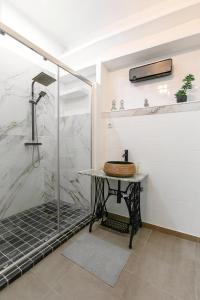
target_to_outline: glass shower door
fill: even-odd
[[[87,223],[90,216],[91,183],[89,178],[78,175],[78,171],[91,168],[91,86],[53,64],[7,35],[0,37],[1,42],[0,51],[0,182],[0,281],[5,279],[2,274],[7,276],[12,268],[19,274],[27,265],[22,266],[25,257],[31,266],[67,238],[65,233],[74,232]]]
[[[78,174],[78,171],[92,168],[91,167],[91,101],[91,86],[63,70],[60,68],[59,85],[59,106],[60,110],[59,117],[59,150],[60,172],[60,230],[74,230],[86,221],[90,214],[91,192],[91,182],[90,178],[84,177]]]
[[[42,57],[6,35],[1,37],[0,59],[0,170],[0,273],[16,262],[42,245],[57,234],[58,223],[57,216],[56,183],[56,94],[57,82],[55,81],[58,67],[47,61],[44,61]],[[51,83],[46,81],[45,75],[53,79]]]

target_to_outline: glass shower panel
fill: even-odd
[[[59,148],[60,166],[60,230],[63,230],[73,228],[84,222],[90,214],[91,192],[91,183],[90,178],[85,177],[78,174],[78,171],[92,168],[91,167],[91,90],[91,86],[61,69],[60,68],[59,87],[60,95],[59,99],[60,113],[60,117],[59,121],[60,125],[60,132],[59,136],[60,140]]]
[[[57,234],[57,203],[55,194],[56,178],[56,93],[57,82],[55,81],[57,72],[57,67],[42,58],[42,57],[30,50],[6,35],[1,37],[0,56],[0,177],[0,272]]]

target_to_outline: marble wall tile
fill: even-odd
[[[9,52],[3,60],[7,59],[7,68],[0,72],[0,219],[4,218],[27,209],[43,203],[46,199],[45,187],[46,177],[50,177],[45,168],[44,160],[49,156],[48,152],[51,152],[52,146],[47,151],[47,147],[40,147],[41,162],[39,168],[34,168],[32,164],[32,147],[25,147],[24,143],[31,140],[31,106],[29,102],[31,94],[31,88],[32,78],[42,71],[39,67],[31,63],[21,59],[15,59],[15,64],[11,66],[9,63],[9,56],[14,57]],[[44,90],[47,92],[47,96],[38,104],[37,115],[39,139],[42,143],[45,136],[55,136],[55,106],[54,87],[45,88],[37,83],[35,89],[35,94],[38,95],[39,91]]]
[[[48,72],[29,62],[21,59],[17,60],[12,57],[13,65],[11,66],[8,59],[7,67],[4,73],[0,71],[0,219],[1,219],[48,201],[53,201],[56,197],[56,101],[55,103],[56,83],[46,87],[39,84],[35,83],[35,96],[36,98],[41,90],[45,91],[47,95],[41,99],[37,106],[36,116],[37,116],[38,139],[43,145],[39,147],[41,160],[40,164],[37,168],[33,167],[32,162],[33,148],[24,146],[25,142],[31,141],[31,106],[29,102],[31,95],[31,88],[32,78],[42,71]],[[90,155],[91,151],[90,138],[91,127],[89,114],[75,115],[61,118],[60,147],[61,183],[60,181],[61,200],[83,206],[88,207],[90,194],[90,182],[88,178],[81,177],[77,175],[77,171],[90,168]],[[37,150],[33,159],[37,160]]]
[[[64,117],[61,120],[61,128],[60,137],[61,141],[60,150],[61,180],[60,179],[61,191],[61,199],[64,201],[69,201],[77,204],[83,206],[90,206],[90,179],[83,176],[79,176],[77,173],[79,170],[88,169],[91,167],[91,137],[90,133],[91,123],[91,118],[90,114],[84,114],[82,115],[76,115]]]
[[[43,177],[42,168],[34,168],[32,165],[32,151],[24,146],[24,142],[26,141],[26,137],[21,135],[12,136],[10,135],[1,135],[0,142],[0,188],[0,219],[4,218],[13,214],[29,208],[40,204],[43,200],[44,189],[43,186]],[[43,155],[41,152],[41,156]]]

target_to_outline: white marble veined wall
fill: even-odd
[[[45,175],[48,169],[48,157],[51,156],[49,152],[50,148],[46,151],[47,140],[51,138],[55,139],[55,126],[52,124],[55,123],[55,100],[53,87],[49,88],[45,88],[42,86],[36,86],[36,95],[41,89],[47,92],[47,96],[41,100],[37,107],[38,127],[39,139],[44,145],[40,148],[41,154],[41,165],[37,168],[32,167],[32,147],[25,147],[24,143],[31,140],[31,111],[29,101],[31,93],[31,86],[32,78],[42,71],[39,67],[23,59],[11,52],[1,49],[0,64],[2,67],[0,70],[0,219],[4,218],[13,214],[43,203],[46,199],[45,182],[46,182]]]
[[[31,140],[31,107],[29,103],[31,92],[31,86],[32,78],[42,71],[48,72],[10,52],[5,52],[0,48],[0,65],[3,66],[0,70],[0,219],[51,200],[55,200],[56,168],[56,140],[55,83],[48,87],[35,84],[35,94],[38,95],[39,91],[43,90],[48,94],[42,98],[37,106],[37,117],[39,140],[43,144],[40,148],[41,162],[38,168],[32,167],[32,147],[25,147],[24,143]],[[90,168],[90,114],[84,114],[82,115],[75,115],[61,118],[61,142],[60,146],[61,158],[61,200],[85,206],[89,205],[88,199],[90,191],[89,184],[89,180],[85,178],[79,178],[77,175],[77,170]]]
[[[60,148],[60,172],[61,170],[60,182],[61,200],[77,204],[85,207],[89,207],[90,191],[90,179],[85,176],[81,176],[76,173],[80,170],[89,169],[91,166],[91,115],[88,113],[84,114],[79,114],[71,116],[62,117],[60,123],[60,141],[61,139]]]

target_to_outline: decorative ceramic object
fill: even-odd
[[[144,102],[144,107],[149,107],[148,99],[145,99]]]
[[[117,161],[109,161],[105,163],[104,167],[104,171],[106,174],[106,175],[114,177],[131,177],[135,175],[136,173],[136,168],[135,164],[131,162]]]
[[[111,111],[116,111],[117,110],[116,105],[116,101],[114,100],[113,99],[112,104]]]
[[[121,100],[120,102],[120,106],[119,110],[124,110],[125,109],[124,106],[124,100]]]

